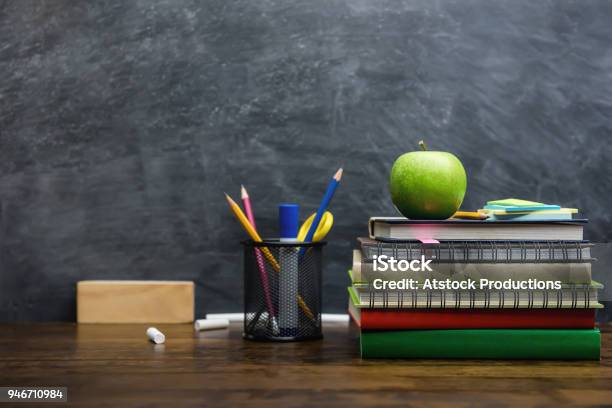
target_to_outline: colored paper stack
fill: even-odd
[[[353,268],[349,273],[352,283],[349,289],[349,313],[360,328],[360,347],[362,358],[440,358],[592,360],[600,357],[600,332],[595,326],[595,309],[603,307],[597,300],[597,291],[602,286],[591,279],[591,243],[583,239],[583,227],[587,220],[571,219],[572,210],[549,207],[539,210],[530,202],[488,202],[482,212],[496,214],[486,221],[467,220],[420,221],[385,217],[370,219],[370,238],[358,238],[359,248],[353,252]],[[524,207],[521,212],[514,210],[518,203]],[[556,210],[559,218],[552,218]]]

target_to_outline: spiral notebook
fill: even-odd
[[[374,262],[363,262],[361,250],[354,250],[352,270],[348,272],[353,283],[358,282],[364,283],[372,282],[376,279],[398,280],[409,277],[419,280],[423,280],[427,278],[461,280],[471,279],[476,280],[480,279],[499,280],[509,279],[518,280],[538,279],[543,280],[557,280],[563,283],[588,284],[592,278],[592,268],[590,263],[586,262],[507,263],[483,262],[468,263],[464,262],[451,263],[447,262],[441,263],[434,261],[429,264],[431,271],[415,271],[391,270],[387,267],[384,271],[374,270]]]
[[[553,263],[566,262],[592,262],[591,251],[592,243],[583,240],[571,241],[550,240],[546,241],[519,241],[515,240],[495,241],[443,241],[438,244],[426,244],[416,241],[393,241],[375,240],[368,238],[358,238],[361,247],[363,262],[371,262],[374,256],[388,255],[398,259],[416,259],[423,255],[438,262],[445,262],[456,263],[460,262],[475,263],[503,262],[512,263],[549,262]]]
[[[569,308],[600,308],[604,307],[598,301],[598,290],[604,287],[600,284],[593,281],[588,285],[566,285],[560,290],[527,290],[523,291],[489,290],[414,290],[390,291],[361,289],[354,286],[349,286],[348,291],[353,304],[360,308],[410,308],[414,309],[425,308],[492,308],[542,309],[549,308]]]

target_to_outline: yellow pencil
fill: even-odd
[[[262,242],[261,238],[257,232],[252,226],[245,215],[242,210],[234,200],[227,194],[225,194],[227,200],[230,207],[241,224],[251,238],[255,242]],[[280,266],[272,254],[267,247],[261,247],[260,249],[266,258],[277,272],[280,270]]]
[[[228,203],[234,214],[248,234],[254,242],[262,242],[261,238],[248,220],[246,216],[236,202],[226,193],[225,194]],[[267,247],[261,247],[259,248],[276,272],[280,272],[280,266],[279,264]],[[314,316],[309,308],[300,295],[298,295],[298,302],[304,313],[312,320],[314,320]]]

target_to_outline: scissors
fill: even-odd
[[[324,239],[331,229],[333,225],[333,217],[332,212],[326,211],[321,218],[321,220],[314,234],[312,241],[316,242]],[[311,214],[301,226],[298,233],[297,240],[303,242],[309,230],[316,215],[316,213]]]

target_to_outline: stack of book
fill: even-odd
[[[399,218],[382,217],[369,219],[370,238],[358,238],[359,249],[354,251],[353,267],[349,274],[353,284],[349,288],[349,313],[360,328],[360,349],[363,358],[461,358],[514,359],[600,359],[600,332],[595,326],[595,309],[602,307],[597,300],[597,290],[602,286],[591,279],[591,244],[583,239],[584,220],[570,219],[496,219],[485,221],[468,220],[416,221]]]

